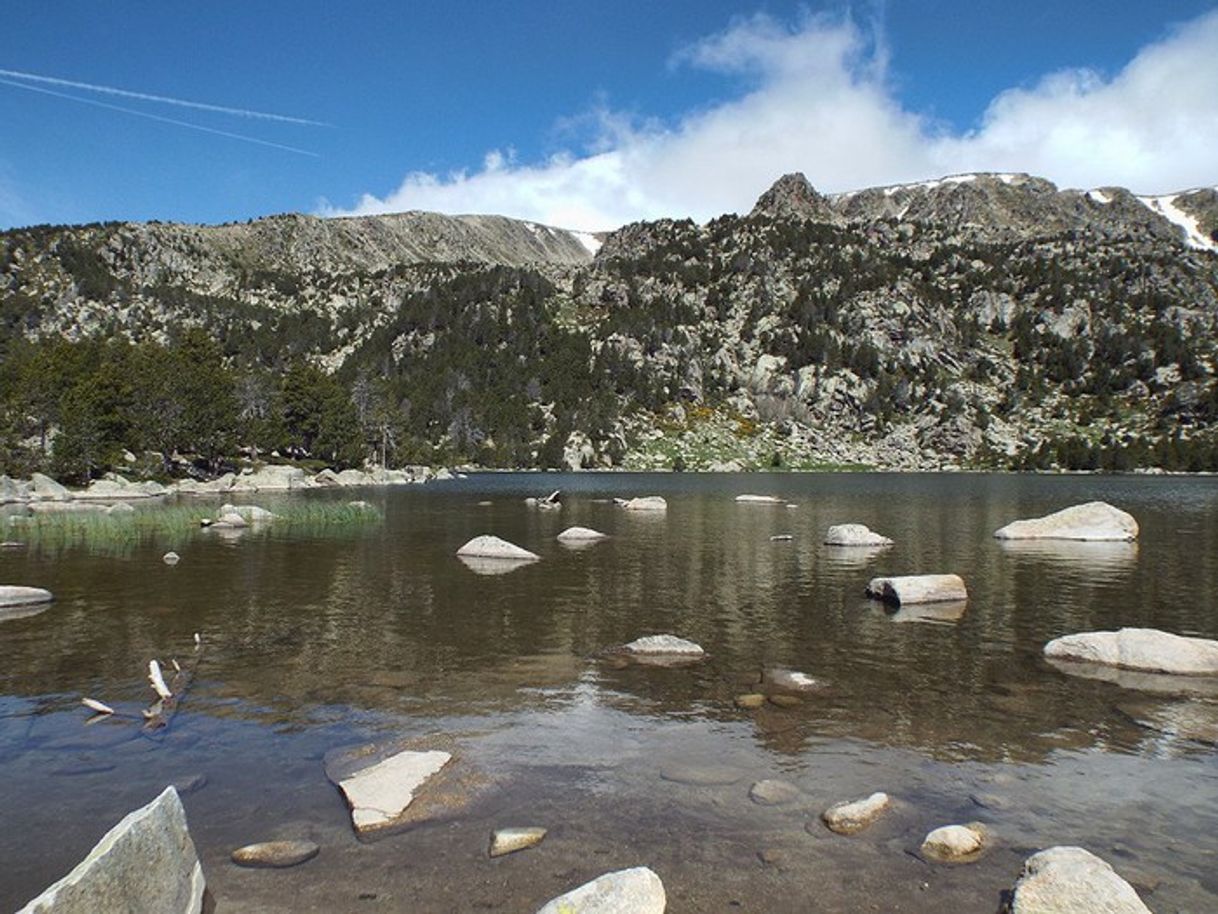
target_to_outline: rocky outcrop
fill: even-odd
[[[666,894],[659,876],[648,867],[637,867],[606,874],[546,903],[536,914],[663,914],[666,908]]]
[[[1048,642],[1044,648],[1044,655],[1051,660],[1095,664],[1137,671],[1185,675],[1218,676],[1218,641],[1177,635],[1153,629],[1125,628],[1118,631],[1097,631],[1064,636]]]
[[[881,547],[893,545],[893,541],[889,538],[872,531],[865,525],[852,523],[829,526],[824,541],[825,545],[845,547]]]
[[[461,557],[492,559],[512,561],[536,561],[541,558],[537,554],[492,535],[481,535],[470,540],[457,550],[456,554]]]
[[[1025,861],[1022,874],[1014,885],[1009,906],[1009,914],[1152,914],[1133,887],[1118,875],[1106,861],[1080,847],[1056,846],[1039,852]]]
[[[1090,541],[1132,541],[1138,537],[1138,524],[1131,515],[1104,502],[1097,501],[1070,507],[1040,518],[1015,521],[997,530],[993,536],[1003,540],[1048,539]]]
[[[963,580],[956,574],[932,574],[873,578],[866,587],[867,596],[895,606],[914,604],[963,601],[967,599],[967,593]]]
[[[23,908],[18,914],[89,914],[102,911],[159,912],[166,914],[198,914],[202,909],[205,882],[194,844],[188,831],[185,812],[174,788],[169,786],[152,802],[126,816],[104,836],[79,865]]]
[[[759,198],[750,214],[750,218],[762,218],[776,220],[805,220],[822,223],[839,223],[843,221],[827,199],[815,190],[803,173],[796,172],[782,176]]]

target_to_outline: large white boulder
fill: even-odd
[[[1080,847],[1057,846],[1039,852],[1025,861],[1023,872],[1012,890],[1011,914],[1152,914],[1132,886],[1119,876],[1106,861]]]
[[[638,512],[662,512],[667,510],[667,501],[661,496],[644,496],[623,500],[616,500],[618,505],[626,510]]]
[[[967,600],[967,593],[963,580],[956,574],[932,574],[874,578],[868,583],[866,591],[867,596],[895,605],[957,601]]]
[[[351,810],[352,822],[357,833],[364,835],[396,825],[415,798],[416,792],[453,759],[450,753],[438,750],[420,751],[407,750],[397,753],[337,780],[337,785],[343,794]]]
[[[152,802],[126,816],[100,840],[80,864],[23,908],[18,914],[86,914],[90,912],[163,912],[169,914],[197,914],[202,908],[205,882],[195,847],[188,831],[184,809],[175,789],[169,786]]]
[[[1137,522],[1131,515],[1104,502],[1097,501],[1066,508],[1044,517],[1014,521],[996,531],[994,537],[1001,539],[1058,539],[1096,541],[1131,541],[1137,538],[1139,530]]]
[[[866,525],[851,523],[829,526],[824,541],[825,545],[852,547],[874,547],[889,546],[893,544],[892,539],[871,531]]]
[[[493,535],[481,535],[470,540],[459,549],[456,554],[462,557],[469,557],[499,559],[521,561],[535,561],[541,559],[538,555],[532,552]]]
[[[1087,632],[1060,637],[1045,644],[1044,655],[1050,659],[1091,663],[1140,671],[1187,675],[1218,675],[1218,641],[1206,639],[1180,636],[1153,629],[1125,628],[1115,632],[1109,631]]]
[[[537,914],[663,914],[666,908],[666,894],[659,876],[648,867],[636,867],[606,874],[550,901],[538,910]]]
[[[7,607],[22,606],[49,602],[53,600],[53,596],[51,592],[42,588],[11,585],[0,585],[0,607]]]
[[[53,479],[41,473],[33,473],[30,482],[30,491],[33,498],[37,500],[50,501],[68,501],[72,496],[68,489]]]

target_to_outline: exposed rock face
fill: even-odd
[[[974,861],[984,851],[988,837],[987,830],[979,823],[971,823],[967,825],[949,825],[934,829],[925,838],[920,849],[925,857],[941,862],[961,863]]]
[[[865,525],[852,523],[829,526],[823,542],[827,545],[849,547],[879,547],[892,545],[893,541],[889,538],[872,531]]]
[[[464,557],[522,561],[535,561],[541,559],[538,555],[493,535],[482,535],[470,540],[457,551],[458,556]]]
[[[538,910],[537,914],[663,914],[666,908],[666,894],[662,883],[657,874],[647,867],[638,867],[606,874],[550,901]]]
[[[818,193],[803,174],[797,172],[782,176],[759,198],[750,214],[751,218],[808,220],[823,223],[832,223],[842,221],[825,197]]]
[[[233,851],[231,855],[232,862],[240,866],[259,868],[286,868],[298,865],[314,858],[319,853],[320,847],[313,842],[305,840],[284,840],[258,843],[244,846]]]
[[[160,912],[167,914],[196,914],[201,911],[205,884],[195,847],[188,831],[184,810],[174,788],[169,787],[152,802],[128,815],[106,834],[79,865],[22,909],[18,914],[90,914],[101,911]]]
[[[359,835],[367,835],[401,824],[404,813],[414,800],[417,792],[453,759],[450,753],[436,750],[424,751],[406,750],[339,778],[336,782],[351,809],[353,827]]]
[[[1186,675],[1218,675],[1218,641],[1180,636],[1153,629],[1126,628],[1115,632],[1090,632],[1064,636],[1050,641],[1044,648],[1044,655],[1049,659],[1097,664],[1139,671]]]
[[[994,537],[1005,540],[1036,539],[1054,539],[1092,541],[1132,541],[1138,537],[1138,524],[1132,516],[1106,503],[1097,501],[1070,507],[1040,518],[1014,521],[995,532]]]
[[[0,585],[0,608],[22,606],[51,602],[54,598],[51,592],[41,588],[12,585]]]
[[[836,804],[823,812],[821,819],[829,829],[839,834],[846,835],[855,834],[874,822],[889,808],[891,802],[889,796],[883,792],[877,792],[865,798]]]
[[[1108,863],[1080,847],[1057,846],[1038,852],[1025,862],[1023,872],[1014,887],[1010,909],[1012,914],[1063,914],[1151,914],[1134,889],[1114,871]]]
[[[31,493],[35,499],[47,501],[66,501],[72,497],[70,492],[62,485],[53,479],[41,473],[34,473],[31,477],[31,483],[30,487]]]
[[[869,597],[897,606],[914,604],[963,601],[968,598],[963,580],[956,574],[933,574],[874,578],[867,586],[866,592]]]

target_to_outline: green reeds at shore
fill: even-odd
[[[103,509],[58,511],[0,515],[0,540],[21,543],[40,550],[57,551],[76,547],[113,554],[128,553],[141,544],[154,543],[168,549],[180,546],[195,538],[217,534],[248,536],[252,535],[327,536],[347,534],[382,519],[379,511],[369,505],[334,501],[282,499],[266,506],[276,516],[271,520],[253,523],[244,528],[210,530],[200,524],[206,519],[214,520],[219,503],[211,502],[139,505],[133,512],[109,513]]]

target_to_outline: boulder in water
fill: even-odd
[[[865,798],[836,804],[823,812],[821,817],[826,826],[833,832],[844,835],[854,834],[870,825],[888,809],[891,803],[890,797],[885,792],[877,792]]]
[[[1131,541],[1137,538],[1139,530],[1136,520],[1129,514],[1104,502],[1098,501],[1066,508],[1043,517],[1015,521],[997,530],[994,535],[998,539],[1010,540],[1027,539],[1057,539],[1095,541]]]
[[[662,883],[657,874],[647,867],[636,867],[606,874],[550,901],[538,910],[537,914],[619,914],[663,914],[666,908],[666,894]]]
[[[705,652],[701,646],[691,641],[669,634],[660,634],[640,638],[623,646],[623,650],[627,653],[639,656],[646,656],[675,657],[693,659],[702,657]]]
[[[593,542],[606,539],[608,535],[590,528],[579,526],[573,526],[565,529],[556,537],[559,541],[565,544],[575,543],[580,544]]]
[[[1010,907],[1012,914],[1124,914],[1152,914],[1132,886],[1119,876],[1106,861],[1080,847],[1056,846],[1039,852],[1025,861],[1023,871],[1013,889]]]
[[[963,580],[956,574],[931,574],[873,578],[866,588],[866,596],[899,606],[908,604],[962,601],[967,600],[967,593]]]
[[[485,558],[520,561],[535,561],[541,559],[538,555],[493,535],[481,535],[470,540],[459,549],[456,554],[463,557]]]
[[[1088,632],[1060,637],[1045,644],[1044,653],[1048,659],[1096,664],[1138,671],[1186,675],[1218,675],[1218,641],[1206,639],[1180,636],[1154,629],[1125,628],[1115,632],[1109,631]]]
[[[866,525],[852,523],[829,526],[823,543],[830,546],[851,547],[879,547],[893,545],[893,540],[872,531]]]
[[[667,510],[667,501],[661,496],[644,496],[625,500],[617,499],[616,503],[625,510],[637,512],[663,512]]]
[[[42,588],[12,585],[0,585],[0,607],[11,607],[32,605],[50,602],[54,599],[51,592]]]

